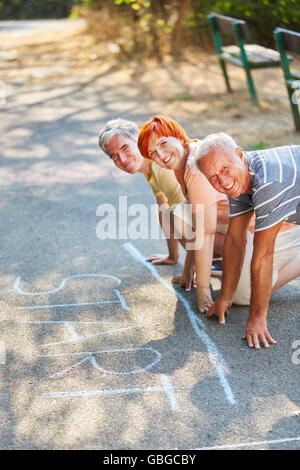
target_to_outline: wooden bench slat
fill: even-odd
[[[292,76],[292,78],[291,79],[287,79],[286,81],[291,87],[294,84],[295,89],[296,88],[300,88],[300,72],[295,72],[291,74]],[[297,83],[295,85],[295,82],[299,82]]]
[[[274,62],[278,64],[280,63],[280,55],[277,51],[255,44],[247,44],[244,46],[247,56],[249,62],[254,64],[261,63],[269,64]],[[229,46],[226,46],[221,49],[227,54],[241,58],[240,47],[233,45]],[[292,56],[288,56],[289,60],[293,60]]]
[[[230,54],[226,53],[219,54],[219,57],[234,64],[239,66],[244,67],[242,60],[237,56]]]
[[[278,28],[276,29],[281,30],[282,34],[283,41],[286,49],[291,52],[293,52],[299,54],[300,52],[300,33],[283,29],[282,28]]]
[[[300,70],[299,72],[293,71],[295,72],[291,72],[291,74],[297,81],[297,79],[300,80]]]
[[[223,34],[228,35],[234,37],[235,35],[234,23],[238,23],[240,27],[240,30],[244,40],[248,41],[250,38],[250,34],[247,23],[243,20],[241,20],[234,18],[216,14],[212,12],[211,16],[214,17],[216,24],[218,28]]]

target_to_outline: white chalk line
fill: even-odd
[[[193,450],[212,450],[231,449],[235,449],[239,448],[255,446],[262,445],[274,444],[281,443],[297,441],[300,441],[300,437],[296,437],[294,438],[290,438],[274,440],[266,440],[262,441],[245,443],[224,445],[212,447],[206,447],[195,449]]]
[[[67,277],[62,280],[60,285],[56,288],[48,291],[42,292],[26,292],[22,290],[19,286],[21,281],[21,277],[17,277],[16,279],[13,287],[16,292],[23,295],[33,296],[42,295],[47,295],[56,292],[60,290],[65,286],[66,282],[72,279],[83,277],[83,278],[90,277],[98,277],[111,279],[115,281],[120,285],[122,281],[118,278],[114,276],[101,274],[95,273],[97,274],[79,274]]]
[[[66,392],[55,392],[47,393],[42,395],[43,398],[66,398],[75,397],[105,395],[127,394],[131,394],[153,392],[163,392],[167,395],[170,405],[172,411],[180,411],[174,392],[174,388],[171,384],[169,380],[165,375],[161,374],[160,377],[162,383],[162,387],[149,387],[143,388],[121,389],[95,390],[76,391]]]
[[[18,307],[20,310],[33,309],[42,309],[61,308],[78,306],[97,305],[106,304],[121,303],[118,301],[100,301],[98,302],[91,302],[81,303],[61,304],[52,304],[48,305],[36,306]]]
[[[47,347],[53,345],[65,344],[70,342],[79,341],[81,340],[90,338],[118,332],[127,330],[135,328],[138,328],[139,326],[135,324],[129,326],[116,329],[99,332],[83,336],[78,336],[76,333],[76,337],[74,336],[73,335],[71,339],[56,342],[48,343],[40,345],[42,347]]]
[[[65,321],[65,325],[70,333],[71,333],[72,337],[74,340],[78,340],[80,338],[79,336],[75,330],[70,323],[66,322]]]
[[[95,305],[106,304],[121,303],[118,301],[100,301],[98,302],[89,302],[83,303],[63,304],[54,304],[38,306],[37,306],[17,307],[21,310],[32,309],[45,309],[70,307],[79,306]]]
[[[37,305],[23,307],[19,307],[17,308],[21,310],[32,309],[39,309],[52,308],[56,308],[61,307],[61,308],[78,306],[97,305],[106,304],[121,303],[121,305],[123,309],[128,311],[129,309],[127,305],[125,300],[121,294],[117,289],[113,289],[115,293],[119,300],[106,301],[88,302],[83,303],[83,302],[79,303],[61,304],[40,305],[36,306]]]
[[[34,321],[22,321],[19,323],[26,324],[67,324],[65,323],[72,324],[123,324],[123,322],[118,322],[100,321],[76,321],[70,320],[72,321],[67,320],[63,320],[55,321],[56,320],[49,321],[45,321],[38,320]]]
[[[105,350],[91,351],[87,351],[81,352],[83,351],[68,353],[44,354],[42,354],[38,357],[61,357],[68,356],[87,355],[101,354],[110,353],[114,353],[131,352],[139,350],[149,350],[154,352],[161,357],[161,353],[160,353],[156,350],[150,347],[143,347],[141,348],[133,348],[119,349]]]
[[[56,308],[62,308],[78,306],[96,305],[120,303],[123,309],[128,311],[129,309],[127,305],[125,300],[121,294],[117,289],[113,289],[115,293],[119,300],[106,301],[88,302],[83,303],[83,302],[79,303],[61,304],[40,305],[36,306],[36,305],[23,307],[19,307],[17,308],[21,310],[34,309],[42,309],[49,308],[47,309]]]
[[[225,368],[226,373],[230,373],[227,365],[223,359],[216,346],[204,330],[200,330],[199,326],[205,329],[205,324],[194,312],[190,306],[188,301],[183,297],[181,293],[177,291],[164,280],[158,273],[155,267],[150,263],[148,263],[138,250],[130,243],[126,243],[122,245],[134,258],[150,271],[154,278],[166,287],[171,292],[177,296],[177,297],[183,304],[193,328],[197,335],[201,338],[207,349],[209,359],[216,371],[225,394],[228,401],[231,405],[235,405],[236,401],[233,393],[224,372]]]
[[[180,411],[180,409],[177,402],[175,394],[175,389],[166,375],[162,374],[161,373],[160,377],[165,391],[169,399],[171,405],[171,409],[174,411]]]
[[[5,365],[6,361],[6,350],[5,343],[2,341],[0,341],[0,365]]]
[[[154,349],[149,347],[145,347],[141,348],[135,348],[119,350],[111,350],[92,352],[86,352],[86,357],[69,367],[50,376],[51,379],[62,375],[79,366],[88,360],[97,370],[104,373],[108,373],[116,375],[132,375],[144,372],[150,369],[154,366],[161,361],[161,353]],[[137,370],[125,372],[123,371],[114,371],[105,369],[99,366],[95,360],[94,355],[99,354],[120,353],[141,351],[143,350],[148,350],[152,352],[156,355],[156,359],[149,364],[143,368]],[[75,353],[64,353],[66,354],[48,355],[41,355],[40,357],[71,356],[77,354]],[[76,353],[78,354],[83,354],[85,353]]]
[[[68,331],[70,332],[72,336],[70,339],[57,342],[54,342],[41,345],[39,346],[43,347],[60,344],[64,344],[69,342],[76,341],[106,334],[125,330],[133,328],[137,328],[140,326],[136,324],[129,325],[127,327],[126,325],[121,328],[94,333],[89,335],[79,336],[78,334],[72,326],[72,324],[82,324],[86,325],[93,324],[98,324],[121,325],[125,324],[122,322],[118,322],[96,321],[87,322],[81,321],[22,321],[21,324],[62,324],[67,327]]]
[[[160,375],[163,387],[152,387],[144,389],[133,389],[105,390],[70,392],[56,392],[42,395],[46,398],[72,396],[114,394],[135,393],[149,391],[162,391],[166,393],[169,399],[172,411],[179,411],[179,407],[177,403],[172,384],[167,377],[162,374]],[[19,294],[32,296],[43,295],[47,295],[61,290],[65,285],[68,280],[81,277],[101,277],[116,280],[119,285],[122,281],[114,276],[98,274],[85,274],[81,275],[76,275],[64,278],[59,287],[45,292],[25,292],[19,287],[21,280],[19,276],[14,283],[14,290]],[[138,325],[134,325],[116,330],[111,330],[81,337],[79,336],[71,325],[71,323],[86,323],[113,323],[111,322],[72,322],[54,321],[50,322],[42,321],[29,322],[23,323],[56,323],[65,324],[73,337],[69,340],[46,344],[41,346],[47,346],[56,344],[60,344],[110,333],[138,327]],[[151,348],[138,348],[151,350],[157,354],[157,359],[144,368],[137,371],[124,372],[108,371],[99,367],[91,353],[89,352],[89,356],[85,358],[69,368],[54,374],[51,378],[61,375],[88,360],[100,371],[108,373],[118,374],[135,374],[150,369],[161,360],[161,354]],[[97,305],[113,303],[121,303],[124,310],[129,310],[125,300],[118,290],[114,289],[119,301],[113,301],[90,302],[71,304],[54,304],[39,306],[19,307],[20,310],[64,307],[93,305]],[[101,351],[102,353],[107,352],[119,352],[122,350],[112,350],[108,351]],[[49,357],[49,355],[41,355],[41,357]],[[51,355],[52,357],[58,355]]]
[[[128,307],[124,298],[121,294],[117,289],[114,289],[114,291],[119,299],[120,302],[123,308],[123,309],[128,311],[129,309],[129,307]]]

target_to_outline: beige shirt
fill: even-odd
[[[153,161],[151,161],[151,174],[145,174],[145,177],[151,188],[153,192],[156,197],[162,194],[166,196],[170,208],[174,207],[185,200],[185,198],[182,192],[181,187],[176,178],[173,171],[163,168],[158,165]]]

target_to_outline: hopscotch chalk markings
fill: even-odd
[[[76,341],[87,339],[104,335],[114,333],[131,329],[136,328],[139,326],[137,325],[131,325],[131,326],[110,330],[94,333],[89,335],[81,336],[75,336],[67,340],[65,340],[57,342],[48,343],[41,345],[41,347],[45,347],[55,345],[64,344]]]
[[[265,446],[271,444],[276,444],[292,442],[300,441],[300,437],[295,437],[293,438],[289,438],[273,440],[267,440],[255,442],[232,444],[218,446],[210,447],[205,447],[197,449],[195,450],[217,450],[234,449],[238,449],[248,447]]]
[[[42,309],[61,308],[79,306],[96,305],[109,304],[120,303],[123,309],[125,310],[129,310],[125,300],[121,294],[117,289],[113,289],[115,293],[118,298],[118,300],[112,301],[106,301],[90,302],[86,302],[66,304],[56,304],[37,306],[18,307],[18,308],[22,310],[31,309]]]
[[[134,375],[142,373],[151,369],[161,361],[161,353],[149,347],[142,348],[119,349],[100,351],[94,351],[52,354],[44,354],[40,355],[41,358],[66,357],[71,357],[81,355],[85,356],[74,364],[51,375],[48,379],[54,379],[62,376],[70,371],[75,369],[86,363],[90,363],[95,369],[102,373],[118,375]],[[37,320],[35,321],[23,321],[22,324],[31,324],[35,325],[48,324],[56,324],[65,326],[71,335],[71,339],[41,345],[40,347],[44,347],[69,343],[103,335],[131,329],[140,326],[135,324],[129,325],[125,325],[121,322],[91,321],[53,321]],[[161,387],[141,387],[126,389],[90,390],[68,391],[47,393],[42,395],[43,398],[87,397],[92,395],[96,396],[161,392],[165,393],[169,401],[171,410],[178,412],[179,408],[175,395],[175,389],[166,375],[160,373]],[[127,352],[135,352],[137,351],[150,351],[156,355],[155,359],[150,363],[144,367],[136,370],[124,371],[106,370],[97,363],[95,356],[103,354],[123,354]],[[25,292],[20,287],[21,277],[16,278],[14,285],[14,289],[18,294],[30,296],[47,295],[57,292],[64,288],[67,282],[72,279],[90,277],[98,277],[110,279],[116,281],[119,286],[121,284],[121,280],[114,276],[99,274],[84,274],[82,275],[75,275],[65,278],[57,288],[44,292]],[[45,309],[92,305],[97,305],[119,303],[125,312],[129,310],[125,300],[118,289],[113,289],[118,300],[80,303],[72,304],[65,304],[35,305],[27,307],[19,307],[19,309]],[[87,325],[92,324],[123,325],[120,327],[83,336],[80,336],[74,327],[81,324]]]
[[[119,285],[121,284],[121,280],[118,278],[114,276],[101,274],[95,273],[97,274],[79,274],[71,276],[68,277],[63,279],[60,285],[56,288],[48,291],[42,292],[26,292],[22,290],[19,286],[21,281],[21,277],[17,277],[14,284],[14,290],[19,294],[31,296],[44,295],[53,294],[51,293],[57,292],[64,288],[65,285],[69,280],[79,278],[93,277],[106,278],[111,279],[117,282],[118,286]]]
[[[85,357],[71,366],[50,376],[49,378],[54,378],[62,375],[73,369],[78,367],[85,362],[89,362],[98,370],[102,372],[117,375],[131,375],[141,373],[146,371],[152,368],[161,361],[161,353],[154,349],[149,347],[143,347],[141,348],[119,349],[111,350],[93,351],[70,353],[65,353],[49,355],[41,355],[40,357],[46,358],[49,357],[68,357],[72,356],[85,355]],[[156,355],[156,358],[149,364],[143,368],[136,370],[126,372],[122,371],[118,371],[108,370],[103,368],[99,366],[95,359],[94,355],[107,354],[117,354],[129,352],[136,352],[139,351],[150,351]]]
[[[72,326],[70,322],[65,322],[64,324],[68,330],[71,334],[73,340],[77,341],[80,338],[75,330]]]
[[[117,289],[114,289],[114,291],[116,294],[124,310],[129,310],[129,309],[124,298],[121,294]]]
[[[205,328],[205,324],[194,312],[190,306],[188,301],[185,299],[181,293],[173,289],[158,273],[155,267],[151,263],[147,263],[145,259],[137,249],[130,243],[126,243],[122,245],[134,258],[150,271],[154,278],[166,287],[171,292],[177,296],[177,297],[182,303],[188,315],[188,317],[194,330],[206,346],[208,352],[208,356],[217,373],[222,387],[224,391],[228,402],[232,405],[236,404],[235,398],[225,374],[230,373],[227,364],[226,364],[214,343],[203,329],[198,327]]]
[[[64,392],[57,392],[47,393],[42,395],[43,398],[59,398],[82,397],[100,395],[132,394],[144,393],[155,392],[162,392],[166,394],[170,404],[170,409],[173,411],[179,411],[179,407],[175,397],[174,388],[165,374],[161,374],[160,377],[162,385],[161,387],[131,388],[133,389],[119,389],[97,390],[78,391]]]
[[[59,341],[40,345],[41,347],[45,347],[53,345],[65,344],[70,342],[79,341],[86,339],[89,339],[93,337],[101,336],[106,334],[113,333],[139,327],[138,325],[134,324],[127,326],[122,326],[121,328],[113,329],[108,330],[94,333],[87,335],[79,336],[72,324],[85,324],[83,325],[92,324],[103,324],[118,325],[123,324],[120,322],[100,322],[102,321],[94,322],[84,322],[76,321],[78,322],[66,321],[25,321],[21,323],[27,324],[25,323],[34,324],[61,324],[65,326],[71,334],[71,338],[67,340]]]
[[[2,341],[0,341],[0,365],[4,365],[6,362],[6,350],[5,343]]]
[[[114,276],[97,273],[95,274],[79,274],[67,277],[63,279],[58,287],[48,291],[42,292],[29,292],[23,291],[20,287],[21,277],[17,277],[13,287],[15,291],[19,294],[29,296],[36,296],[47,295],[52,294],[61,290],[64,288],[67,282],[73,279],[84,278],[90,278],[92,277],[109,279],[115,281],[119,285],[121,284],[121,280]],[[64,308],[77,306],[100,305],[118,303],[120,303],[124,310],[129,310],[125,300],[118,289],[112,289],[115,293],[118,300],[106,301],[91,302],[87,302],[64,304],[55,304],[39,306],[33,305],[25,307],[18,307],[22,310],[31,309]]]

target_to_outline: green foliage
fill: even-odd
[[[172,97],[167,99],[167,102],[170,103],[183,102],[187,101],[191,101],[194,99],[189,95],[179,95],[181,96]]]
[[[169,43],[169,35],[173,32],[174,21],[170,20],[168,13],[170,8],[177,8],[180,4],[181,0],[170,0],[171,5],[163,0],[113,0],[114,4],[119,7],[123,14],[131,12],[134,27],[132,32],[131,51],[134,53],[153,55],[160,59],[162,58],[164,45]]]
[[[0,20],[19,20],[45,18],[64,18],[68,17],[73,7],[74,6],[83,2],[80,0],[2,0],[0,3]]]
[[[246,150],[250,151],[259,150],[263,150],[271,147],[271,143],[269,142],[260,141],[258,142],[252,143],[247,145],[246,148]]]
[[[300,32],[300,15],[299,0],[191,0],[191,7],[195,16],[198,20],[198,24],[205,23],[207,15],[211,12],[215,12],[227,16],[231,16],[236,18],[243,19],[248,23],[251,34],[251,42],[256,42],[262,45],[274,47],[274,43],[273,32],[275,28],[280,26]]]
[[[228,16],[244,19],[248,22],[251,33],[251,41],[265,46],[274,47],[273,31],[278,26],[300,32],[300,15],[299,0],[153,0],[0,0],[0,20],[15,19],[58,18],[68,17],[75,18],[81,13],[79,8],[72,10],[73,6],[80,5],[99,11],[104,8],[124,22],[125,26],[132,27],[131,37],[127,39],[128,48],[135,52],[149,53],[158,57],[169,51],[175,52],[174,44],[180,50],[181,44],[192,44],[206,48],[213,44],[207,16],[211,11]],[[124,44],[124,38],[120,38],[122,48]],[[181,4],[186,4],[182,13]],[[179,24],[177,15],[181,15]]]

